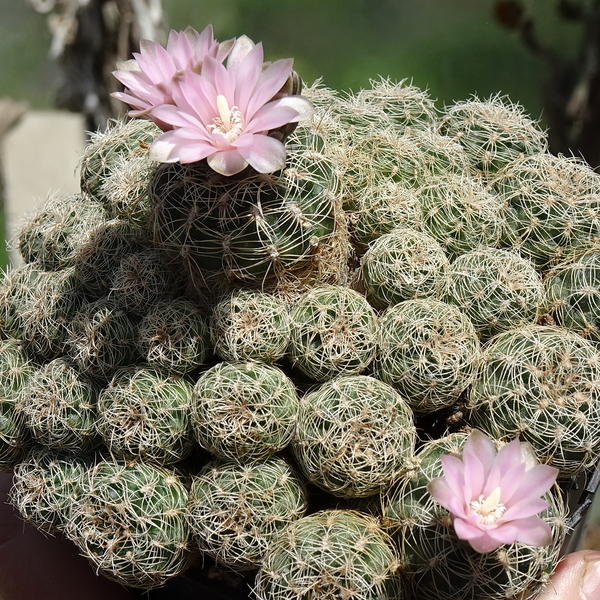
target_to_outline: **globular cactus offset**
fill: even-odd
[[[509,250],[490,248],[483,248],[459,256],[450,266],[445,283],[443,298],[446,302],[456,305],[469,317],[480,336],[485,339],[512,327],[533,323],[537,320],[544,302],[544,288],[541,277],[529,260]]]
[[[391,386],[369,376],[356,375],[352,376],[342,376],[322,384],[301,399],[297,425],[292,447],[299,466],[310,482],[338,497],[366,497],[377,493],[407,468],[414,450],[416,435],[412,412],[403,397]]]
[[[453,405],[474,380],[481,354],[480,344],[475,328],[467,316],[454,306],[434,299],[419,299],[402,302],[388,309],[381,317],[378,353],[374,369],[375,376],[397,389],[416,413],[428,413]]]
[[[511,439],[519,436],[530,443],[541,462],[546,462],[559,469],[562,478],[577,474],[595,464],[600,454],[600,353],[593,344],[575,333],[558,327],[531,325],[506,331],[493,338],[484,349],[483,358],[467,403],[470,412],[469,421],[496,439]]]
[[[399,563],[397,552],[391,539],[381,528],[376,518],[354,511],[324,510],[299,519],[286,527],[269,547],[265,558],[256,578],[254,593],[258,600],[296,600],[300,598],[323,600],[338,598],[351,598],[355,600],[392,600],[401,597],[402,590],[397,571]]]
[[[98,399],[98,415],[96,426],[112,456],[129,460],[138,459],[148,463],[163,465],[179,462],[189,454],[194,444],[191,427],[190,416],[192,397],[192,385],[183,378],[167,375],[155,369],[139,366],[117,371],[110,383],[102,390]]]
[[[83,475],[90,467],[91,461],[84,458],[61,453],[45,448],[34,448],[15,469],[13,485],[10,492],[10,500],[25,520],[44,532],[55,533],[64,530],[69,519],[72,508],[76,506],[83,492]]]
[[[583,337],[594,342],[600,342],[600,249],[590,248],[574,255],[557,266],[549,273],[544,281],[546,293],[546,306],[558,324],[576,332]]]
[[[254,362],[224,363],[219,363],[202,374],[195,385],[194,389],[191,418],[195,437],[201,446],[220,458],[239,462],[267,458],[288,445],[293,435],[298,411],[298,397],[294,384],[282,370],[275,366]]]
[[[211,352],[209,326],[203,311],[194,303],[184,298],[177,298],[170,300],[160,301],[152,305],[140,322],[137,343],[140,354],[150,366],[175,374],[183,375],[197,369],[204,364]]]
[[[271,543],[287,525],[304,516],[308,506],[307,492],[301,480],[281,457],[274,457],[241,465],[235,462],[213,461],[203,467],[197,475],[193,476],[188,503],[189,521],[196,542],[201,550],[222,564],[236,570],[254,569],[259,567]]]
[[[50,448],[66,453],[89,453],[99,446],[101,441],[96,430],[98,387],[83,376],[70,360],[61,357],[44,364],[31,375],[19,404],[19,409],[24,415],[26,424],[36,441]]]
[[[298,298],[291,310],[291,334],[288,356],[294,365],[305,375],[317,381],[325,381],[337,375],[359,373],[365,370],[375,357],[379,323],[375,312],[361,293],[342,286],[319,286],[310,290]]]
[[[121,584],[146,589],[151,589],[162,585],[169,579],[182,572],[189,566],[191,557],[191,536],[186,517],[188,492],[181,479],[176,473],[165,468],[139,462],[128,463],[113,461],[101,461],[86,473],[83,483],[83,493],[73,509],[65,530],[68,538],[72,540],[96,570],[108,578]]]
[[[384,309],[405,300],[427,297],[441,297],[445,277],[450,264],[447,256],[438,241],[428,234],[410,229],[398,229],[382,236],[372,242],[362,258],[360,268],[361,281],[364,286],[368,299],[378,308]]]
[[[504,545],[490,552],[480,554],[458,537],[452,525],[450,514],[436,502],[427,489],[427,483],[443,474],[439,458],[441,454],[460,454],[467,437],[466,433],[456,433],[440,439],[427,442],[416,455],[414,469],[407,473],[382,494],[383,528],[392,535],[400,546],[400,572],[411,597],[429,600],[448,598],[459,600],[513,600],[536,597],[547,582],[556,562],[566,534],[566,513],[562,498],[551,491],[543,497],[551,505],[539,515],[551,525],[552,539],[550,546],[534,547],[519,543]]]
[[[210,322],[211,340],[217,355],[228,361],[255,361],[269,363],[274,363],[283,357],[287,351],[291,334],[291,320],[287,304],[276,295],[250,290],[237,290],[226,296],[213,307]]]
[[[440,120],[439,131],[444,135],[451,137],[462,145],[472,164],[483,176],[490,177],[514,160],[539,152],[545,152],[547,148],[546,136],[537,123],[528,117],[521,106],[513,104],[508,98],[497,95],[483,101],[474,96],[471,100],[457,102],[445,109],[445,113]]]
[[[0,472],[9,472],[21,460],[30,443],[30,435],[25,423],[24,415],[18,408],[21,402],[21,397],[32,374],[35,370],[35,366],[24,354],[19,343],[13,339],[7,339],[0,342]]]

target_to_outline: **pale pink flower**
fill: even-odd
[[[551,543],[551,530],[547,522],[537,515],[550,505],[540,497],[551,489],[559,470],[548,465],[538,464],[529,445],[516,439],[505,445],[496,453],[495,446],[491,439],[478,430],[474,430],[467,439],[461,457],[454,455],[441,455],[444,476],[432,480],[428,485],[429,492],[450,513],[457,536],[468,542],[478,552],[487,553],[502,545],[517,542],[533,546],[545,546]]]
[[[312,107],[307,99],[297,95],[277,96],[291,74],[293,60],[280,60],[267,65],[263,65],[263,47],[244,36],[237,40],[225,65],[211,57],[206,56],[200,73],[186,72],[173,92],[174,105],[163,105],[152,110],[151,117],[170,125],[173,129],[158,137],[151,146],[150,157],[161,162],[193,163],[205,159],[213,170],[227,176],[236,174],[249,165],[259,172],[268,174],[285,166],[285,149],[283,142],[267,134],[289,123],[295,123],[311,113]]]
[[[134,108],[129,114],[135,117],[148,114],[152,109],[160,105],[173,103],[173,93],[178,81],[187,72],[199,72],[206,56],[222,63],[233,47],[234,39],[219,43],[214,39],[212,26],[208,25],[200,34],[191,27],[182,32],[170,31],[166,49],[159,44],[148,40],[141,40],[140,53],[133,53],[134,58],[119,64],[119,69],[112,74],[126,87],[125,92],[116,92],[112,95]]]

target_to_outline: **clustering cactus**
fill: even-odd
[[[192,398],[192,386],[184,379],[172,376],[166,376],[155,369],[140,367],[122,369],[116,373],[107,387],[103,389],[98,399],[98,417],[96,426],[111,454],[116,457],[127,459],[135,458],[154,464],[166,465],[180,461],[191,451],[193,438],[191,429],[190,414]]]
[[[403,397],[389,385],[369,376],[356,375],[339,377],[323,384],[302,398],[293,445],[293,451],[301,469],[311,482],[338,497],[365,497],[377,493],[406,469],[413,452],[416,432],[411,411]]]
[[[507,440],[519,436],[531,444],[541,462],[546,462],[561,470],[561,477],[568,477],[594,465],[600,455],[600,353],[593,344],[575,333],[564,329],[550,326],[531,325],[506,331],[492,339],[485,349],[482,362],[468,402],[471,411],[470,422],[487,432],[495,439]]]
[[[481,337],[486,338],[509,328],[536,322],[544,299],[544,287],[540,276],[531,262],[515,253],[507,250],[491,248],[484,248],[461,255],[452,263],[446,279],[443,298],[459,307],[470,319]]]
[[[235,462],[213,461],[205,466],[192,480],[188,504],[190,526],[201,550],[214,557],[222,564],[237,570],[255,569],[260,566],[271,542],[287,525],[304,516],[308,505],[307,493],[302,482],[285,460],[278,457],[274,457],[241,465]]]
[[[191,537],[186,515],[188,492],[180,478],[173,472],[161,467],[143,463],[128,463],[112,461],[101,461],[84,477],[82,495],[74,506],[66,530],[67,536],[77,545],[81,553],[89,559],[94,568],[108,578],[125,585],[148,589],[162,585],[165,581],[183,571],[190,564]]]
[[[274,366],[255,362],[225,363],[219,363],[202,374],[194,387],[192,410],[192,422],[195,436],[201,446],[220,458],[237,461],[266,458],[287,446],[292,438],[298,410],[298,398],[294,384],[282,370]]]
[[[584,251],[554,268],[548,275],[545,281],[546,299],[547,306],[551,313],[558,323],[576,332],[583,337],[600,343],[600,250],[593,248]]]
[[[326,510],[299,519],[285,528],[270,547],[257,576],[254,592],[259,600],[295,600],[299,598],[352,598],[358,600],[392,600],[401,596],[401,587],[397,571],[399,560],[391,539],[381,529],[375,518],[354,511]]]
[[[511,162],[524,156],[546,151],[547,143],[545,134],[534,121],[529,118],[521,107],[512,103],[505,97],[497,95],[483,101],[475,97],[470,100],[457,102],[446,108],[445,115],[442,116],[439,129],[441,133],[454,139],[463,146],[473,165],[485,176],[491,176]]]
[[[399,545],[401,560],[399,569],[405,583],[413,597],[425,600],[438,600],[442,597],[475,600],[512,600],[535,597],[546,583],[555,564],[566,533],[565,509],[561,497],[550,492],[544,498],[551,504],[541,515],[552,527],[552,544],[545,547],[533,547],[518,543],[503,546],[489,553],[479,554],[455,534],[448,511],[441,507],[427,491],[426,486],[432,479],[441,475],[440,454],[460,454],[467,437],[463,432],[424,444],[416,457],[414,469],[397,481],[382,497],[384,529],[394,536]]]
[[[366,369],[375,356],[378,327],[377,317],[373,309],[362,295],[348,288],[337,286],[321,286],[308,291],[297,300],[291,311],[291,322],[292,328],[288,356],[300,371],[314,380],[323,381],[340,374],[360,373]]]
[[[449,266],[449,260],[440,244],[431,235],[410,229],[399,229],[381,236],[372,243],[362,258],[360,273],[367,297],[377,308],[386,308],[405,300],[424,297],[439,297],[442,292],[445,276]]]
[[[220,63],[231,46],[214,43],[208,67],[157,84],[136,67],[120,77],[152,87],[131,116],[163,116],[166,122],[139,118],[111,123],[106,132],[93,134],[81,162],[81,194],[51,200],[22,230],[17,244],[26,265],[9,269],[0,284],[0,470],[17,470],[12,499],[25,518],[44,531],[65,531],[98,572],[125,585],[150,589],[183,572],[200,552],[206,566],[241,571],[256,600],[397,599],[406,592],[424,600],[520,600],[535,596],[554,568],[564,531],[563,500],[553,493],[544,517],[554,527],[551,546],[536,548],[514,543],[481,554],[465,541],[425,485],[439,474],[439,454],[460,453],[465,435],[447,436],[443,426],[481,428],[499,445],[517,436],[530,441],[541,461],[557,464],[564,479],[594,466],[600,453],[600,355],[593,343],[597,319],[596,244],[600,238],[600,177],[580,161],[551,156],[539,126],[504,98],[459,102],[439,113],[427,93],[405,82],[372,81],[370,89],[339,94],[318,82],[305,90],[314,107],[297,95],[302,83],[294,72],[266,105],[248,108],[267,89],[262,84],[231,102],[224,87],[213,106],[208,96],[181,108],[186,94],[164,95],[171,85],[192,92],[188,80],[226,72],[236,80],[241,72]],[[267,80],[290,65],[285,61],[251,68],[242,78]],[[210,113],[219,115],[207,124],[207,141],[189,142],[183,121],[194,129]],[[200,35],[188,28],[160,55],[182,52]],[[261,123],[295,113],[299,119],[264,132]],[[177,65],[200,60],[201,42]],[[243,37],[230,62],[239,66],[245,51]],[[154,110],[149,98],[163,98],[176,105]],[[224,146],[210,146],[221,135]]]
[[[456,307],[434,299],[419,299],[402,302],[388,309],[381,318],[378,356],[374,370],[377,377],[397,389],[417,413],[429,413],[453,405],[474,380],[481,352],[479,340],[475,329],[469,318]]]
[[[291,332],[291,320],[288,308],[284,301],[272,294],[248,290],[238,290],[228,295],[214,306],[210,320],[211,340],[216,354],[226,361],[256,361],[272,363],[282,358],[287,353]]]

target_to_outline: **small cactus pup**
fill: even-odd
[[[456,305],[469,317],[481,338],[486,339],[507,329],[536,322],[544,302],[544,287],[541,277],[529,260],[509,250],[492,248],[482,248],[462,255],[455,259],[449,268],[445,283],[443,298],[446,302]]]
[[[475,329],[469,318],[454,306],[434,299],[418,299],[402,302],[390,308],[381,316],[378,352],[374,368],[375,376],[398,390],[416,413],[428,413],[453,405],[474,380],[481,354],[480,343]]]
[[[437,111],[434,102],[426,91],[409,84],[407,80],[395,82],[387,78],[381,78],[370,80],[371,87],[360,90],[356,95],[357,99],[367,106],[380,109],[392,122],[399,133],[408,134],[414,131],[428,130],[435,126],[437,119]]]
[[[545,280],[546,304],[551,314],[559,325],[563,326],[594,342],[600,342],[600,248],[593,247],[576,254],[550,271]]]
[[[258,600],[296,600],[300,599],[325,600],[336,598],[351,598],[355,600],[395,600],[402,597],[402,588],[398,574],[398,555],[391,538],[381,529],[377,520],[371,516],[354,511],[336,510],[323,510],[289,523],[269,546],[263,563],[256,577],[254,593]]]
[[[395,229],[401,229],[409,227],[420,231],[422,220],[422,215],[417,192],[401,184],[389,182],[371,190],[369,194],[361,198],[357,209],[353,216],[353,224],[352,231],[354,239],[360,247],[365,246],[382,235],[389,233]]]
[[[445,113],[440,120],[439,132],[450,137],[462,145],[473,166],[484,176],[491,177],[509,163],[524,156],[546,151],[547,145],[546,135],[533,120],[528,117],[521,106],[511,103],[508,98],[497,95],[482,101],[475,97],[470,100],[458,102],[446,108]]]
[[[547,582],[558,561],[560,549],[566,534],[566,506],[556,487],[550,490],[557,470],[537,463],[527,445],[515,440],[503,446],[496,455],[494,442],[481,433],[476,433],[487,442],[473,443],[478,439],[461,432],[425,443],[416,456],[415,467],[382,494],[383,526],[398,542],[400,551],[400,571],[412,597],[433,600],[448,598],[455,600],[513,600],[535,597]],[[452,511],[446,510],[448,495],[437,494],[437,489],[445,485],[438,480],[444,473],[454,481]]]
[[[269,363],[274,363],[283,357],[287,351],[291,333],[291,319],[287,305],[283,300],[272,294],[249,290],[237,290],[226,296],[214,306],[210,321],[211,338],[215,353],[227,361],[255,361]]]
[[[295,386],[282,370],[274,366],[255,362],[226,363],[222,362],[210,368],[201,375],[194,387],[191,417],[195,436],[200,446],[222,459],[240,462],[267,458],[288,445],[293,437],[299,402]]]
[[[131,460],[136,458],[148,463],[163,465],[176,463],[188,455],[194,444],[190,420],[190,412],[192,397],[192,385],[180,377],[167,375],[153,368],[139,366],[127,368],[117,371],[108,386],[101,391],[98,401],[98,417],[96,426],[112,456]]]
[[[600,353],[593,343],[566,329],[550,326],[530,325],[506,331],[493,338],[484,349],[478,373],[467,402],[469,422],[500,441],[519,436],[530,443],[539,460],[557,467],[560,471],[559,478],[566,478],[582,472],[596,464],[600,451]]]
[[[35,261],[41,270],[59,270],[73,265],[77,247],[81,237],[87,230],[96,226],[105,220],[106,214],[102,205],[93,198],[85,194],[78,194],[69,196],[56,196],[48,199],[42,209],[25,224],[21,229],[18,236],[18,247],[23,260],[27,263]]]
[[[413,414],[407,403],[394,388],[369,376],[355,375],[338,377],[321,385],[301,399],[296,430],[292,445],[293,452],[302,471],[310,482],[338,497],[359,498],[374,495],[396,478],[407,468],[413,455],[416,436]]]
[[[367,297],[377,308],[384,309],[405,300],[426,297],[441,297],[444,280],[450,263],[448,258],[438,241],[429,234],[409,229],[398,229],[380,237],[370,244],[361,261],[360,270],[361,281],[365,288]]]
[[[19,409],[22,395],[33,372],[35,371],[35,367],[22,351],[20,343],[13,339],[8,339],[0,341],[0,472],[9,472],[23,457],[24,452],[30,444],[30,436],[23,413]]]
[[[462,173],[430,177],[419,189],[418,194],[423,220],[423,229],[438,241],[451,260],[467,252],[484,247],[493,247],[499,245],[504,223],[502,203],[478,180]]]
[[[151,306],[139,325],[138,347],[141,355],[151,367],[164,370],[169,373],[183,375],[195,370],[204,364],[211,352],[209,329],[207,319],[201,309],[192,302],[184,298],[178,298],[170,300],[164,300]]]
[[[288,356],[292,363],[296,367],[305,375],[317,381],[325,381],[339,374],[355,374],[364,371],[375,357],[379,325],[377,316],[374,310],[360,293],[344,286],[316,286],[299,297],[291,308],[291,334]]]
[[[73,509],[65,530],[68,538],[72,540],[96,570],[109,579],[125,585],[145,589],[151,589],[162,585],[168,580],[184,571],[190,564],[191,534],[186,518],[188,493],[179,475],[166,468],[138,462],[101,461],[86,473],[83,486],[84,492]]]
[[[140,166],[138,162],[142,157],[145,162],[149,160],[148,155],[150,144],[162,131],[151,121],[147,119],[113,120],[105,131],[92,133],[81,160],[80,171],[81,189],[100,201],[108,210],[121,207],[126,199],[122,197],[116,202],[113,196],[115,192],[114,185],[110,187],[110,194],[106,195],[109,190],[107,183],[114,169],[119,170],[123,168],[123,161],[129,160]],[[147,169],[143,168],[131,175],[136,179],[145,177]],[[133,200],[135,204],[135,195]]]
[[[600,189],[600,179],[589,166],[575,159],[543,153],[538,153],[521,159],[507,166],[492,182],[492,188],[505,206],[506,223],[503,238],[503,245],[511,247],[534,262],[539,269],[548,269],[562,261],[579,248],[588,247],[600,238],[600,211],[597,200]]]
[[[255,461],[245,464],[215,460],[204,466],[197,476],[193,476],[188,503],[189,522],[196,541],[201,551],[215,558],[219,563],[236,570],[256,569],[260,566],[269,546],[282,529],[292,522],[304,516],[308,503],[305,487],[300,479],[282,458],[272,457],[262,461]]]
[[[137,349],[138,325],[132,316],[125,312],[112,298],[101,298],[85,305],[74,317],[67,340],[67,347],[68,353],[82,372],[92,379],[104,382],[110,380],[116,371],[121,367],[134,364],[139,358]]]
[[[76,457],[42,447],[33,449],[15,469],[13,483],[10,493],[10,501],[24,519],[42,531],[53,534],[64,530],[69,519],[71,510],[78,502],[83,492],[83,475],[90,467],[90,461],[80,456]]]
[[[23,414],[27,425],[35,440],[48,447],[65,453],[82,454],[89,453],[99,446],[101,441],[96,430],[98,387],[86,379],[69,359],[61,357],[43,365],[30,376],[18,408]]]

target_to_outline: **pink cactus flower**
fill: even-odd
[[[432,480],[428,485],[428,489],[437,502],[449,511],[458,537],[467,541],[478,552],[487,553],[502,545],[517,542],[533,546],[545,546],[551,544],[551,531],[549,525],[537,515],[550,505],[540,497],[550,489],[558,476],[558,469],[537,463],[534,455],[528,444],[514,440],[504,446],[496,453],[495,446],[491,439],[478,430],[474,430],[467,439],[461,458],[455,455],[441,455],[444,476]]]
[[[140,45],[140,53],[134,53],[134,58],[119,64],[119,69],[112,74],[126,87],[125,92],[114,92],[113,96],[134,108],[129,114],[135,117],[146,115],[154,108],[166,104],[173,104],[173,92],[179,79],[187,72],[199,72],[206,56],[222,63],[233,47],[234,39],[219,43],[214,39],[212,26],[208,25],[200,34],[191,27],[182,32],[171,31],[166,48],[155,42],[143,40]]]
[[[191,163],[205,159],[213,170],[227,176],[234,175],[250,165],[259,173],[271,173],[285,166],[285,149],[283,143],[267,133],[289,123],[297,122],[312,112],[312,106],[307,99],[297,95],[277,96],[292,71],[292,59],[280,60],[268,65],[263,65],[263,47],[244,36],[237,40],[225,65],[213,57],[206,56],[200,73],[186,72],[173,92],[174,105],[162,105],[152,110],[151,117],[173,128],[157,138],[151,146],[150,157],[161,162]]]

